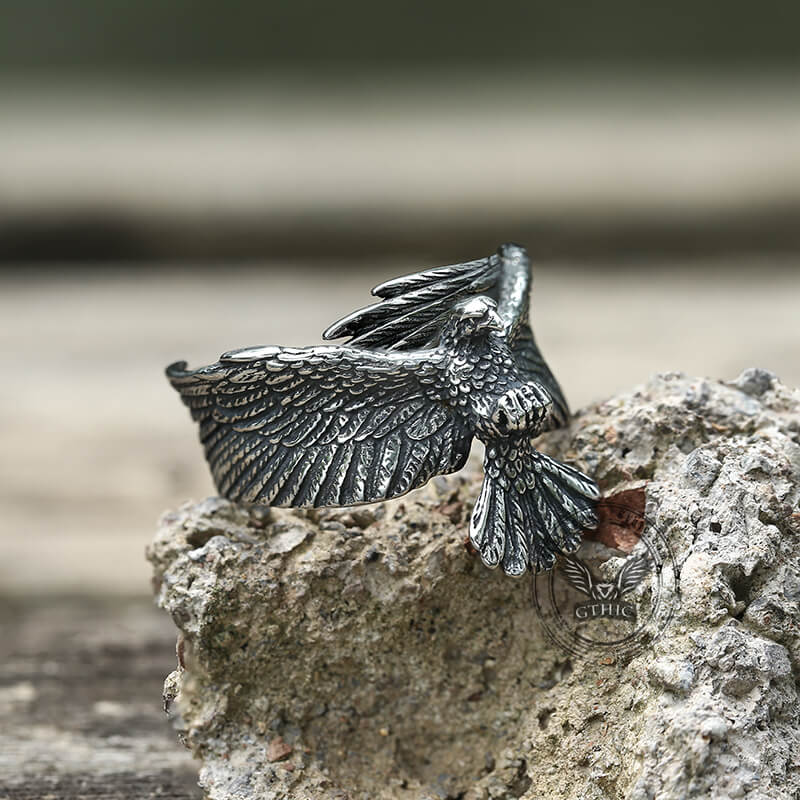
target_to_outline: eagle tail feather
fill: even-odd
[[[522,576],[529,568],[535,572],[552,569],[557,554],[574,552],[580,546],[582,531],[596,527],[598,520],[595,506],[600,494],[596,483],[579,471],[528,447],[522,453],[508,442],[487,448],[484,482],[472,516],[470,538],[485,565],[492,568],[499,566],[510,576]]]

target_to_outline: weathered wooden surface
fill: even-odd
[[[0,601],[0,800],[84,800],[141,800],[145,798],[196,799],[203,796],[196,784],[197,765],[178,741],[159,703],[164,675],[173,668],[175,632],[169,620],[146,600],[63,599]]]

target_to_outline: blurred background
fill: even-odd
[[[791,2],[553,3],[507,0],[491,4],[251,2],[212,3],[205,0],[4,0],[0,28],[0,385],[0,591],[9,621],[31,605],[89,596],[106,605],[149,596],[149,571],[142,554],[161,511],[213,492],[192,422],[163,377],[163,366],[179,358],[207,364],[225,350],[256,343],[314,344],[327,323],[369,301],[368,288],[393,275],[488,254],[506,239],[525,243],[536,261],[533,309],[537,337],[575,408],[626,389],[663,369],[732,380],[745,366],[767,366],[792,385],[800,383],[800,58],[797,45],[800,6]]]

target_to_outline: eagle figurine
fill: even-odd
[[[324,339],[347,338],[346,343],[301,348],[257,346],[224,353],[216,364],[191,370],[181,361],[166,368],[167,377],[199,425],[200,438],[219,494],[233,501],[274,506],[307,507],[348,506],[395,498],[421,486],[435,475],[457,471],[465,465],[474,436],[485,444],[484,481],[472,514],[469,537],[485,565],[513,576],[552,568],[557,554],[576,551],[582,530],[597,527],[598,486],[589,476],[536,450],[534,440],[541,432],[566,424],[569,412],[563,393],[537,347],[528,320],[530,262],[524,247],[505,243],[489,258],[424,271],[385,282],[372,291],[381,301],[353,313],[326,329]]]

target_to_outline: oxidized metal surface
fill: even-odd
[[[167,376],[200,426],[200,437],[219,493],[230,500],[278,506],[310,507],[354,505],[396,497],[418,487],[437,474],[453,472],[464,466],[474,436],[485,442],[485,479],[471,519],[470,538],[485,564],[515,576],[552,567],[556,553],[577,550],[582,529],[596,526],[597,485],[588,476],[537,451],[531,441],[541,432],[565,424],[569,413],[563,393],[537,348],[528,320],[530,262],[524,248],[508,243],[488,258],[413,274],[384,283],[372,291],[381,301],[351,314],[325,330],[324,339],[348,337],[347,343],[304,348],[256,347],[225,353],[216,364],[189,371],[183,361],[167,367]]]

